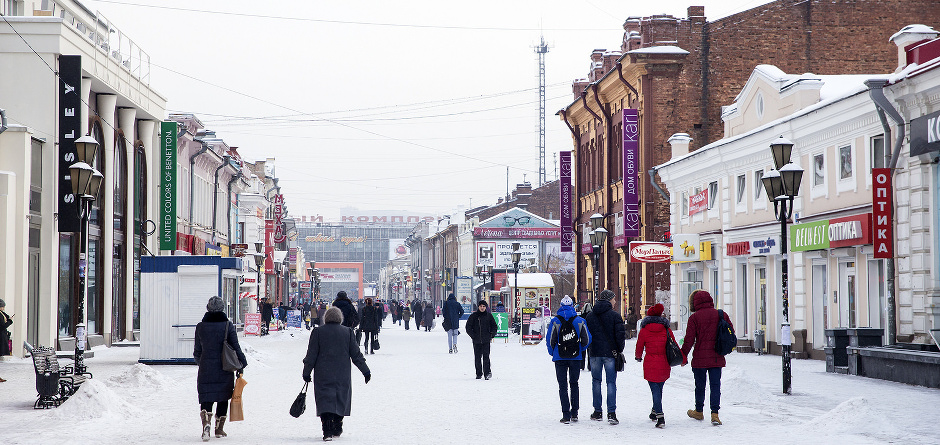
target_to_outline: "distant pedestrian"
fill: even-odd
[[[389,310],[391,317],[393,325],[398,323],[399,312],[398,309],[398,305],[397,301],[393,300],[389,300]]]
[[[423,310],[423,301],[415,300],[411,307],[411,312],[413,317],[415,321],[416,330],[420,331],[420,327],[423,326],[424,317]]]
[[[616,414],[617,380],[617,373],[615,367],[616,356],[624,350],[625,344],[625,334],[623,321],[619,313],[613,309],[612,302],[615,302],[616,295],[613,291],[605,289],[600,294],[592,310],[585,318],[592,340],[589,352],[589,366],[592,377],[592,398],[594,411],[591,416],[591,420],[601,421],[603,417],[602,409],[602,375],[606,380],[607,410],[607,420],[612,426],[619,423]]]
[[[308,331],[311,327],[312,317],[311,311],[311,307],[309,303],[305,301],[301,306],[302,313],[301,316],[305,323],[305,327]]]
[[[447,300],[444,304],[442,312],[443,320],[442,324],[443,328],[447,333],[449,349],[449,353],[457,353],[457,337],[459,334],[459,322],[464,314],[463,306],[458,303],[454,294],[450,293]]]
[[[379,331],[379,327],[380,319],[378,310],[371,298],[366,298],[364,306],[359,310],[360,326],[361,331],[364,333],[364,354],[374,354],[374,352],[371,348],[371,343]]]
[[[327,308],[325,303],[321,302],[321,304],[320,302],[316,311],[317,315],[316,316],[315,325],[320,326],[323,322],[323,317]]]
[[[498,301],[493,311],[494,312],[502,313],[506,312],[506,310],[505,306],[502,301],[501,299],[500,301]]]
[[[237,372],[240,376],[247,365],[247,360],[240,347],[236,330],[224,312],[224,303],[220,297],[214,296],[208,300],[206,312],[201,322],[196,325],[193,355],[198,366],[197,381],[197,388],[202,426],[202,441],[208,441],[211,435],[212,405],[216,403],[215,418],[215,436],[219,438],[228,436],[223,430],[228,410],[228,401],[232,398],[235,381],[235,372],[224,370],[222,364],[223,344],[227,342],[235,351],[242,366]]]
[[[405,330],[409,330],[409,323],[412,315],[409,303],[402,304],[402,319],[404,322]],[[417,326],[417,321],[416,324]]]
[[[652,397],[652,407],[649,418],[656,422],[656,428],[663,428],[665,424],[662,403],[663,390],[665,381],[669,379],[671,372],[671,368],[666,357],[666,347],[668,339],[676,340],[669,326],[669,320],[663,317],[664,306],[658,303],[647,310],[647,316],[641,322],[641,327],[636,344],[635,357],[637,361],[643,361],[644,379],[648,381]],[[645,358],[643,356],[644,348],[646,353]]]
[[[5,301],[0,298],[0,356],[4,356],[11,355],[12,351],[11,352],[10,342],[11,336],[8,329],[13,323],[13,315],[8,315],[5,311]],[[4,380],[0,379],[0,383]]]
[[[269,331],[269,325],[273,318],[273,307],[268,298],[266,297],[262,299],[261,308],[261,316],[263,324],[262,329],[261,335],[268,335]]]
[[[359,325],[359,317],[356,309],[352,302],[347,296],[346,291],[339,291],[333,302],[333,306],[339,308],[343,314],[343,325],[347,327],[354,328]]]
[[[351,415],[352,386],[351,381],[351,363],[356,365],[364,377],[366,385],[371,380],[371,372],[362,353],[359,348],[352,329],[344,325],[342,310],[335,306],[327,310],[324,317],[325,325],[319,328],[312,330],[306,355],[303,361],[304,365],[302,377],[305,382],[313,381],[314,395],[317,416],[321,419],[324,442],[342,434],[343,417]]]
[[[554,363],[562,411],[561,423],[577,422],[579,406],[579,387],[578,383],[581,367],[582,353],[588,348],[592,341],[591,335],[583,318],[579,316],[574,308],[572,299],[567,295],[562,298],[560,307],[551,322],[548,329],[546,345]]]
[[[639,317],[636,313],[634,308],[630,307],[628,311],[626,322],[627,338],[632,338],[637,335],[637,324],[639,321]]]
[[[436,315],[433,306],[431,302],[427,302],[426,306],[423,310],[423,324],[427,332],[428,332],[432,329]]]
[[[492,377],[490,358],[490,350],[491,342],[497,332],[497,324],[492,314],[488,312],[488,305],[485,300],[480,300],[478,304],[478,310],[473,312],[468,318],[465,328],[468,335],[473,342],[476,379],[480,379],[484,377],[488,380]]]
[[[706,378],[710,389],[711,424],[716,425],[722,424],[718,414],[720,407],[720,393],[722,368],[726,365],[725,357],[715,352],[715,345],[717,338],[717,331],[720,314],[714,306],[714,302],[711,295],[706,291],[701,289],[692,292],[690,297],[693,313],[688,319],[684,342],[681,349],[684,357],[688,357],[688,352],[692,350],[692,359],[691,363],[695,384],[695,409],[686,411],[689,417],[699,420],[705,419],[703,414],[706,383]],[[723,318],[731,325],[731,320],[725,312]]]
[[[291,309],[283,302],[281,302],[277,309],[278,311],[278,321],[277,321],[279,329],[283,330],[286,326],[286,320],[288,312]]]

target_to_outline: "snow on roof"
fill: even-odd
[[[914,24],[903,27],[901,30],[894,34],[889,38],[889,42],[894,41],[896,38],[905,34],[932,34],[936,35],[940,33],[933,28],[929,26],[920,24]]]
[[[520,273],[518,276],[518,288],[531,288],[554,287],[554,281],[550,273]],[[515,278],[510,278],[507,282],[510,287],[515,286]]]
[[[681,54],[686,55],[690,53],[676,46],[670,45],[664,45],[662,46],[655,46],[628,51],[627,54]]]

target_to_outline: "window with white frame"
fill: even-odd
[[[763,185],[761,181],[764,174],[764,170],[758,170],[754,172],[754,183],[755,195],[754,193],[755,200],[759,200],[762,198],[764,191]]]
[[[681,210],[680,217],[689,217],[689,203],[688,192],[682,192],[681,197]]]
[[[825,182],[825,167],[824,154],[818,154],[813,156],[813,186],[823,186]]]
[[[746,186],[746,175],[742,174],[737,176],[736,187],[736,203],[739,204],[743,203],[745,194]]]
[[[839,174],[840,179],[849,179],[853,177],[852,146],[843,146],[838,149],[839,155]]]
[[[718,193],[718,181],[714,181],[709,183],[708,190],[708,201],[707,208],[710,210],[714,208],[717,201]]]
[[[879,135],[871,138],[870,141],[870,153],[871,157],[870,161],[871,168],[885,168],[885,140],[884,135]]]

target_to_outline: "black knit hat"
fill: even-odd
[[[477,305],[478,306],[484,306],[488,307],[488,305],[486,301],[484,300],[480,300]]]

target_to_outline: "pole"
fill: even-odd
[[[73,373],[77,375],[86,374],[86,369],[83,362],[83,353],[85,346],[86,331],[84,309],[84,302],[86,295],[87,247],[88,230],[90,207],[90,201],[83,196],[79,200],[81,216],[80,237],[79,276],[78,315],[78,320],[75,331],[75,345]]]
[[[596,300],[599,292],[599,250],[600,250],[599,246],[593,246],[594,273],[594,291],[592,301],[592,307]]]
[[[781,256],[782,298],[782,308],[783,322],[781,325],[781,334],[780,341],[782,349],[782,356],[783,390],[783,394],[791,394],[791,352],[790,327],[788,313],[788,252],[786,224],[793,207],[793,197],[789,197],[784,200],[780,200],[780,209],[778,216],[781,226]]]

